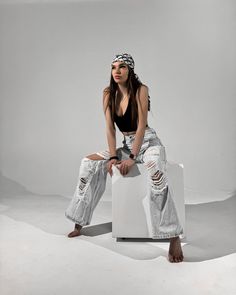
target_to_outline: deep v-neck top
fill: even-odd
[[[131,99],[129,99],[128,105],[126,109],[124,114],[120,116],[119,117],[115,111],[114,121],[118,127],[121,132],[127,132],[136,131],[137,127],[137,122],[136,124],[132,124],[131,119]]]
[[[116,114],[118,117],[122,117],[125,116],[126,112],[127,112],[129,107],[130,107],[130,98],[128,101],[128,104],[125,111],[123,115],[119,116],[116,112]]]

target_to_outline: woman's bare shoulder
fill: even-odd
[[[141,85],[140,85],[138,89],[136,94],[136,98],[139,99],[139,98],[144,96],[144,97],[148,96],[149,98],[149,89],[147,85],[143,84]]]
[[[103,103],[108,103],[109,98],[110,94],[110,90],[109,87],[107,87],[103,89]]]
[[[148,92],[149,91],[149,87],[145,84],[141,84],[143,85],[140,85],[139,90],[142,91],[147,91]]]
[[[103,89],[103,93],[106,93],[104,94],[109,93],[110,93],[110,87],[108,86]]]

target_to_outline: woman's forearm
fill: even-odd
[[[144,128],[137,130],[135,134],[135,139],[132,146],[132,152],[134,155],[138,155],[139,152],[143,141],[145,130],[145,128]]]
[[[109,130],[107,130],[107,139],[110,155],[111,156],[115,156],[116,154],[116,134],[114,130],[114,132]]]

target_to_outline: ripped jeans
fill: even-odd
[[[153,128],[148,127],[145,131],[143,142],[135,162],[144,164],[147,169],[149,177],[149,189],[148,193],[149,207],[152,231],[152,239],[162,239],[175,237],[183,234],[183,229],[180,223],[174,201],[168,187],[168,181],[166,171],[166,164],[167,162],[165,148]],[[106,166],[109,160],[110,154],[108,149],[95,153],[104,158],[101,160],[94,160],[84,157],[81,162],[76,189],[68,207],[65,212],[65,216],[72,221],[82,226],[90,224],[93,212],[95,208],[102,196],[106,188],[107,170]],[[128,158],[135,138],[135,134],[124,136],[123,146],[116,150],[119,160],[123,160]]]

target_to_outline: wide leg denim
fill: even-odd
[[[160,139],[157,135],[155,130],[149,127],[145,131],[143,142],[135,163],[143,163],[147,169],[149,177],[147,200],[149,204],[148,209],[148,215],[145,210],[150,236],[154,239],[161,239],[174,237],[183,234],[183,229],[180,223],[170,187],[169,187],[166,170],[166,165],[167,161],[165,148]],[[106,166],[108,162],[110,155],[108,150],[104,150],[95,153],[103,157],[103,160],[91,160],[86,157],[82,159],[76,189],[73,197],[65,213],[66,217],[74,222],[83,226],[90,224],[93,212],[100,199],[105,191],[107,175],[108,172]],[[117,154],[120,160],[127,159],[132,149],[132,145],[136,134],[124,136],[123,146],[117,149]]]

